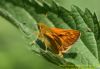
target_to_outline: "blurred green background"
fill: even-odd
[[[31,52],[30,49],[27,44],[26,40],[24,38],[22,33],[16,28],[7,20],[5,19],[1,16],[0,19],[0,69],[62,69],[62,68],[49,62],[46,60],[41,56]],[[71,5],[75,5],[79,7],[83,10],[85,9],[83,8],[87,8],[89,9],[93,12],[96,12],[97,15],[100,20],[100,10],[99,6],[100,0],[56,0],[61,6],[65,7],[65,8],[70,10],[71,6]]]

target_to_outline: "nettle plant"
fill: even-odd
[[[52,0],[3,0],[1,1],[0,2],[0,54],[0,62],[0,69],[6,68],[7,69],[45,69],[43,68],[52,69],[75,69],[73,68],[79,69],[83,69],[87,68],[94,69],[99,67],[100,55],[99,56],[100,50],[99,52],[100,46],[100,24],[95,13],[91,13],[89,9],[86,8],[85,11],[83,11],[78,7],[74,5],[71,8],[71,10],[68,10],[61,6],[56,1]],[[41,22],[45,24],[49,27],[53,27],[65,29],[72,29],[77,30],[81,32],[81,36],[80,37],[75,43],[71,45],[73,47],[66,53],[65,53],[63,57],[59,57],[59,56],[53,53],[49,50],[46,51],[42,48],[44,47],[44,43],[39,40],[38,41],[38,36],[39,30],[37,25],[40,21]],[[33,40],[35,42],[32,44]]]

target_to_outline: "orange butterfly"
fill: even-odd
[[[77,30],[69,29],[69,30],[57,28],[50,28],[44,24],[42,23],[38,23],[39,35],[39,39],[45,44],[46,52],[48,48],[51,52],[52,52],[61,56],[63,56],[63,53],[66,53],[71,47],[71,46],[75,41],[76,43],[76,41],[79,37],[80,36],[80,32]]]

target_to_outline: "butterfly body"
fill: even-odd
[[[76,41],[79,37],[80,36],[80,32],[77,30],[70,29],[68,30],[69,29],[65,30],[67,29],[55,28],[50,28],[45,25],[46,24],[41,23],[39,25],[38,23],[39,33],[40,31],[39,35],[39,39],[41,39],[45,45],[46,47],[46,51],[47,49],[47,48],[51,50],[51,52],[55,53],[56,54],[63,55],[63,53],[65,53],[70,49],[72,44],[76,42]]]

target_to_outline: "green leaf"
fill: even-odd
[[[99,58],[98,59],[100,63],[100,49],[99,51],[100,47],[100,40],[99,38],[97,42],[98,46],[98,56]]]
[[[58,13],[59,17],[60,17],[64,20],[66,24],[68,24],[71,28],[76,29],[76,25],[74,20],[73,17],[72,17],[70,12],[64,8],[63,7],[59,7],[59,15]]]
[[[99,35],[100,31],[99,31],[100,29],[100,25],[96,15],[96,14],[95,12],[93,16],[94,26],[94,32],[96,40],[100,39],[99,38]]]
[[[70,27],[60,18],[55,14],[53,13],[48,13],[48,19],[50,19],[56,27],[60,28],[64,28],[69,29]]]
[[[73,6],[72,9],[72,15],[76,22],[77,29],[81,31],[81,38],[84,43],[87,47],[92,53],[97,59],[98,57],[97,44],[93,33],[89,27],[88,29],[88,27],[83,19],[80,14],[78,10],[77,12],[77,8]],[[91,41],[91,39],[92,39],[92,40]]]
[[[86,8],[85,11],[84,16],[84,20],[85,22],[92,31],[94,32],[94,23],[92,18],[92,14],[89,9]]]

